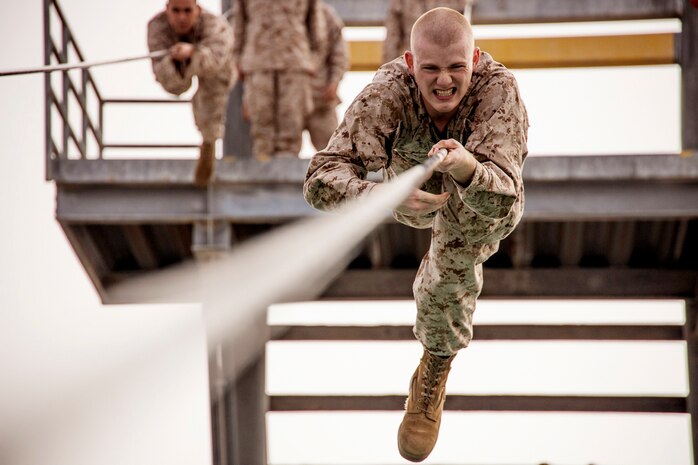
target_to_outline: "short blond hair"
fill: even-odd
[[[471,56],[474,50],[474,38],[472,28],[469,22],[465,16],[457,11],[446,7],[437,7],[421,15],[414,24],[411,31],[410,44],[410,49],[414,52],[415,44],[419,38],[439,46],[444,47],[449,45],[456,41],[465,41],[468,56]]]

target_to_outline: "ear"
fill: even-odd
[[[412,53],[408,50],[407,52],[406,50],[404,55],[406,63],[408,67],[408,70],[411,75],[414,75],[414,57]]]
[[[473,70],[476,68],[480,58],[481,54],[479,47],[475,47],[473,54]]]

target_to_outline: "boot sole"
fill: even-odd
[[[404,450],[398,442],[398,449],[401,456],[407,460],[411,461],[412,462],[421,462],[426,459],[428,455],[423,457],[419,456],[413,455]]]

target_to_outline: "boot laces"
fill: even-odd
[[[417,408],[421,411],[426,412],[434,400],[437,392],[437,388],[448,366],[448,359],[443,359],[437,356],[427,355],[427,359],[423,373],[423,381],[419,399],[417,403]]]

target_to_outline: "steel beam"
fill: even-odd
[[[681,16],[681,0],[507,0],[480,0],[475,3],[472,13],[473,24],[542,23],[553,22],[596,21],[677,18]],[[325,0],[333,5],[348,26],[383,26],[389,0]]]
[[[454,411],[548,411],[561,412],[668,413],[686,413],[686,399],[682,397],[621,397],[599,396],[567,396],[447,395],[444,409]],[[383,411],[404,410],[405,396],[393,395],[382,396],[270,396],[270,411]]]
[[[106,295],[102,280],[108,273],[110,267],[105,261],[93,239],[86,229],[84,225],[78,224],[69,224],[58,220],[66,236],[97,292],[102,298]]]
[[[233,378],[229,377],[230,366],[239,362],[239,355],[234,353],[232,357],[222,355],[227,351],[222,348],[209,357],[209,372],[211,396],[211,412],[213,440],[213,456],[215,465],[267,465],[265,415],[268,410],[268,398],[265,391],[265,356],[263,348],[264,339],[252,348],[244,348],[250,359],[249,365],[238,369]]]
[[[571,180],[602,181],[636,180],[682,182],[698,181],[698,157],[682,157],[677,154],[647,154],[639,155],[629,154],[625,155],[594,155],[530,156],[526,161],[523,174],[525,181],[567,181]],[[193,187],[194,160],[152,159],[131,160],[53,160],[52,167],[58,185],[135,185],[148,186],[161,185],[169,187],[176,186]],[[302,185],[308,167],[309,159],[276,158],[265,163],[252,159],[241,159],[233,157],[217,161],[214,186],[233,184],[255,185],[286,184]]]
[[[524,269],[518,270],[489,268],[485,264],[483,297],[540,298],[685,298],[694,294],[698,271],[694,270],[619,269],[613,268],[582,268],[564,269],[554,268]],[[347,270],[325,290],[322,299],[413,299],[412,284],[417,270]]]
[[[476,45],[489,53],[497,60],[511,69],[532,68],[601,67],[671,64],[678,61],[675,51],[675,35],[670,33],[646,34],[570,37],[491,39],[476,40]]]
[[[684,0],[684,12],[682,24],[681,44],[682,98],[682,147],[685,154],[694,158],[698,158],[698,33],[698,7],[694,6],[695,2]]]
[[[526,202],[525,219],[531,221],[642,220],[672,219],[681,218],[698,218],[698,183],[652,183],[637,181],[620,182],[616,181],[582,182],[567,181],[547,182],[535,182],[529,181],[526,185]]]
[[[230,93],[227,106],[226,127],[223,142],[223,150],[225,155],[245,159],[253,157],[252,146],[252,141],[250,133],[250,123],[242,116],[242,99],[244,84],[239,79]]]
[[[212,259],[222,253],[228,252],[232,244],[232,228],[230,223],[226,221],[215,220],[209,221],[198,221],[193,224],[192,239],[192,243],[191,248],[194,255],[197,259],[204,260]]]
[[[493,58],[511,69],[529,69],[552,68],[629,66],[669,64],[677,63],[679,59],[676,55],[675,35],[671,33],[570,37],[518,38],[476,39],[476,45],[493,56]],[[348,41],[350,53],[350,71],[376,71],[382,64],[382,41]]]
[[[119,185],[164,186],[170,188],[174,186],[193,187],[193,176],[196,160],[152,159],[109,160],[100,160],[53,160],[53,167],[57,184],[64,185]],[[229,184],[261,185],[278,184],[302,184],[310,160],[297,158],[276,158],[264,163],[253,159],[242,159],[234,157],[225,157],[217,162],[213,186]]]
[[[192,188],[144,188],[140,189],[107,187],[78,188],[62,187],[58,185],[56,213],[60,221],[90,223],[182,223],[206,219],[207,215],[205,190]]]
[[[265,391],[265,358],[263,350],[261,356],[231,382],[221,388],[225,391],[223,395],[214,397],[213,411],[214,431],[217,433],[214,440],[214,462],[218,465],[267,465],[266,428],[265,415],[268,410],[268,398]],[[213,387],[217,381],[212,378],[211,383]]]
[[[129,224],[123,226],[122,230],[131,252],[135,258],[139,266],[144,270],[149,270],[156,269],[160,263],[154,250],[154,246],[144,233],[143,226]]]
[[[133,160],[108,161],[92,160],[58,164],[61,168],[54,172],[58,180],[57,201],[57,217],[61,221],[91,223],[181,223],[213,219],[235,222],[279,222],[320,214],[305,203],[300,191],[308,160],[283,160],[265,165],[253,160],[243,160],[220,165],[220,181],[213,184],[210,192],[191,185],[189,167],[194,168],[188,162],[143,160],[135,164]],[[563,220],[689,218],[698,218],[698,157],[684,158],[673,156],[642,156],[596,157],[534,157],[527,161],[524,171],[527,190],[526,220]],[[174,180],[170,184],[164,183],[168,177]]]
[[[685,301],[685,315],[684,336],[686,341],[689,390],[687,401],[687,408],[691,418],[691,422],[693,453],[693,459],[694,463],[698,463],[698,295],[695,295]]]
[[[681,17],[681,0],[527,0],[478,0],[473,7],[473,24],[538,23],[557,22],[600,21],[675,18]]]
[[[661,325],[474,325],[474,341],[495,340],[597,340],[632,341],[684,340],[682,326]],[[409,341],[415,340],[412,326],[274,326],[270,327],[272,340],[289,341]]]

